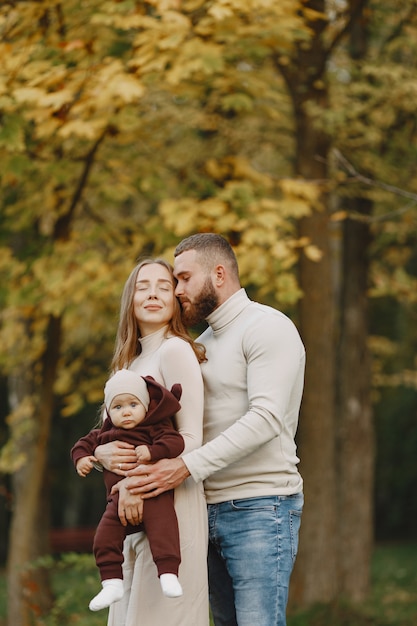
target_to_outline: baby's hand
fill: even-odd
[[[93,463],[98,461],[95,456],[87,456],[79,459],[76,464],[76,470],[78,474],[82,477],[86,477],[90,473],[93,468]]]
[[[149,449],[146,445],[140,445],[135,448],[135,450],[137,457],[139,463],[147,462],[151,460],[151,455]]]

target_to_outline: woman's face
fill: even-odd
[[[173,278],[167,268],[157,263],[151,263],[143,266],[138,272],[136,282],[136,288],[133,301],[134,313],[142,336],[155,332],[167,324],[173,318],[175,298]]]

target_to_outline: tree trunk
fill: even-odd
[[[49,509],[43,507],[42,502],[46,497],[48,445],[54,406],[54,386],[56,379],[61,342],[62,318],[51,315],[48,320],[45,341],[45,348],[42,358],[26,364],[22,371],[21,379],[23,386],[16,395],[14,406],[24,406],[21,401],[28,399],[28,409],[24,418],[26,428],[17,432],[14,437],[18,448],[17,452],[25,457],[24,463],[13,477],[13,513],[10,532],[10,543],[7,569],[8,591],[8,626],[31,626],[31,616],[45,613],[51,605],[51,594],[46,572],[41,569],[27,569],[30,562],[43,554],[49,554]],[[73,218],[89,179],[98,149],[106,137],[106,127],[86,155],[67,210],[61,204],[61,199],[57,196],[57,217],[50,243],[69,240]],[[26,242],[18,238],[16,246],[21,252]],[[36,320],[32,316],[29,321],[34,324]]]
[[[300,459],[300,468],[304,481],[305,504],[300,535],[299,551],[291,584],[290,605],[308,606],[314,603],[331,601],[338,593],[338,544],[336,498],[335,447],[336,433],[335,414],[335,353],[336,339],[334,282],[333,278],[332,235],[327,195],[323,191],[319,206],[314,207],[311,215],[301,221],[299,231],[301,236],[320,249],[322,256],[319,261],[314,261],[302,254],[299,266],[299,279],[303,294],[300,306],[300,330],[306,349],[306,377],[297,440]],[[327,86],[325,82],[325,52],[322,35],[327,23],[324,19],[316,19],[310,25],[314,33],[309,46],[301,44],[290,66],[280,66],[292,100],[296,133],[295,175],[313,181],[327,180],[327,166],[330,138],[318,127],[307,105],[314,104],[315,110],[326,110],[329,106]],[[325,13],[325,3],[320,0],[305,3],[315,10]]]
[[[368,279],[368,253],[370,241],[369,225],[365,222],[347,219],[343,226],[343,257],[340,308],[340,340],[338,352],[338,396],[337,400],[338,432],[338,501],[340,536],[340,547],[339,559],[341,570],[341,587],[343,594],[353,601],[363,601],[369,591],[370,573],[369,566],[373,544],[373,494],[374,472],[374,440],[370,391],[371,386],[370,359],[367,343],[368,333],[368,301],[367,297]],[[371,203],[366,200],[353,199],[348,202],[357,213],[369,215]]]
[[[321,261],[315,262],[303,255],[300,261],[300,283],[303,293],[300,308],[300,327],[307,354],[305,383],[298,437],[299,454],[301,459],[300,470],[304,479],[305,502],[300,539],[300,548],[291,585],[291,602],[304,606],[320,601],[331,601],[337,593],[337,552],[338,544],[337,529],[335,457],[335,373],[334,369],[336,337],[335,332],[335,300],[333,288],[333,264],[329,216],[327,206],[327,197],[321,197],[322,207],[300,223],[300,236],[306,237],[322,251]],[[304,108],[300,107],[296,116],[298,153],[296,165],[297,174],[308,179],[325,179],[328,143],[325,137],[315,130],[314,126],[304,113]],[[320,92],[320,101],[325,96]]]
[[[300,262],[300,283],[303,293],[300,308],[301,332],[307,351],[306,378],[298,437],[301,470],[304,480],[306,500],[300,537],[300,548],[291,585],[291,605],[308,606],[316,602],[328,602],[342,595],[351,600],[362,599],[368,588],[372,535],[372,470],[373,458],[369,400],[370,383],[366,345],[366,252],[368,243],[365,230],[359,231],[359,225],[346,224],[343,254],[338,254],[337,234],[330,220],[331,210],[328,197],[323,193],[320,207],[315,207],[312,215],[301,222],[299,234],[321,249],[322,259],[316,263],[303,256]],[[280,68],[292,97],[296,130],[296,155],[295,174],[319,183],[328,179],[327,166],[331,139],[322,130],[317,111],[326,111],[330,106],[326,82],[326,61],[329,53],[323,35],[327,22],[319,19],[311,22],[313,37],[307,50],[306,44],[300,46],[290,66]],[[306,5],[325,14],[325,1],[310,0]],[[354,19],[361,17],[356,2],[350,8],[355,10]]]
[[[59,319],[51,317],[49,321],[46,343],[41,372],[37,375],[36,369],[30,365],[20,373],[19,380],[11,381],[12,395],[11,393],[12,406],[27,407],[25,411],[19,415],[19,423],[14,425],[15,429],[21,431],[15,436],[16,453],[24,458],[22,465],[12,476],[13,500],[13,513],[10,530],[7,570],[8,596],[8,626],[31,626],[35,616],[43,615],[50,607],[52,600],[46,571],[33,564],[34,560],[43,554],[48,554],[48,510],[41,506],[44,500],[47,471],[48,443],[53,409],[53,391],[59,352],[61,324]]]
[[[337,415],[338,419],[338,499],[341,550],[339,557],[341,572],[341,588],[344,595],[354,602],[364,601],[369,591],[370,581],[370,564],[373,546],[374,465],[375,461],[373,420],[372,415],[370,358],[368,346],[368,290],[369,252],[371,237],[367,219],[372,211],[372,202],[359,197],[343,200],[343,207],[349,213],[354,212],[365,219],[347,219],[342,223],[343,245],[339,310],[340,338],[338,353]],[[366,56],[368,40],[367,21],[363,9],[363,1],[349,0],[350,13],[358,15],[350,32],[349,45],[350,56],[353,60],[362,59]]]

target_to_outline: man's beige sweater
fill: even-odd
[[[303,482],[297,468],[298,459],[294,439],[297,427],[304,380],[305,350],[295,325],[286,315],[272,308],[249,300],[245,290],[241,289],[218,308],[207,319],[209,326],[197,340],[206,346],[208,361],[202,364],[205,393],[204,424],[204,445],[182,457],[195,481],[203,480],[208,504],[237,499],[274,495],[289,495],[303,491]]]

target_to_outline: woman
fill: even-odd
[[[184,439],[186,453],[202,444],[203,386],[199,363],[205,360],[204,348],[193,342],[182,323],[179,304],[174,294],[175,284],[171,266],[163,259],[145,260],[134,268],[125,285],[121,302],[120,317],[112,366],[112,371],[126,367],[142,375],[152,376],[161,384],[168,388],[177,383],[182,384],[181,409],[176,416],[176,427]],[[122,600],[113,604],[109,612],[108,626],[208,626],[209,617],[207,581],[207,519],[206,506],[202,484],[197,484],[189,478],[175,492],[175,506],[180,530],[181,558],[179,577],[184,593],[180,598],[165,598],[162,594],[146,535],[140,532],[127,536],[125,541],[123,570],[125,590]],[[107,469],[123,474],[137,464],[133,446],[120,442],[99,446],[94,454]],[[120,502],[129,508],[127,489],[120,488]],[[136,500],[132,508],[137,506]]]

